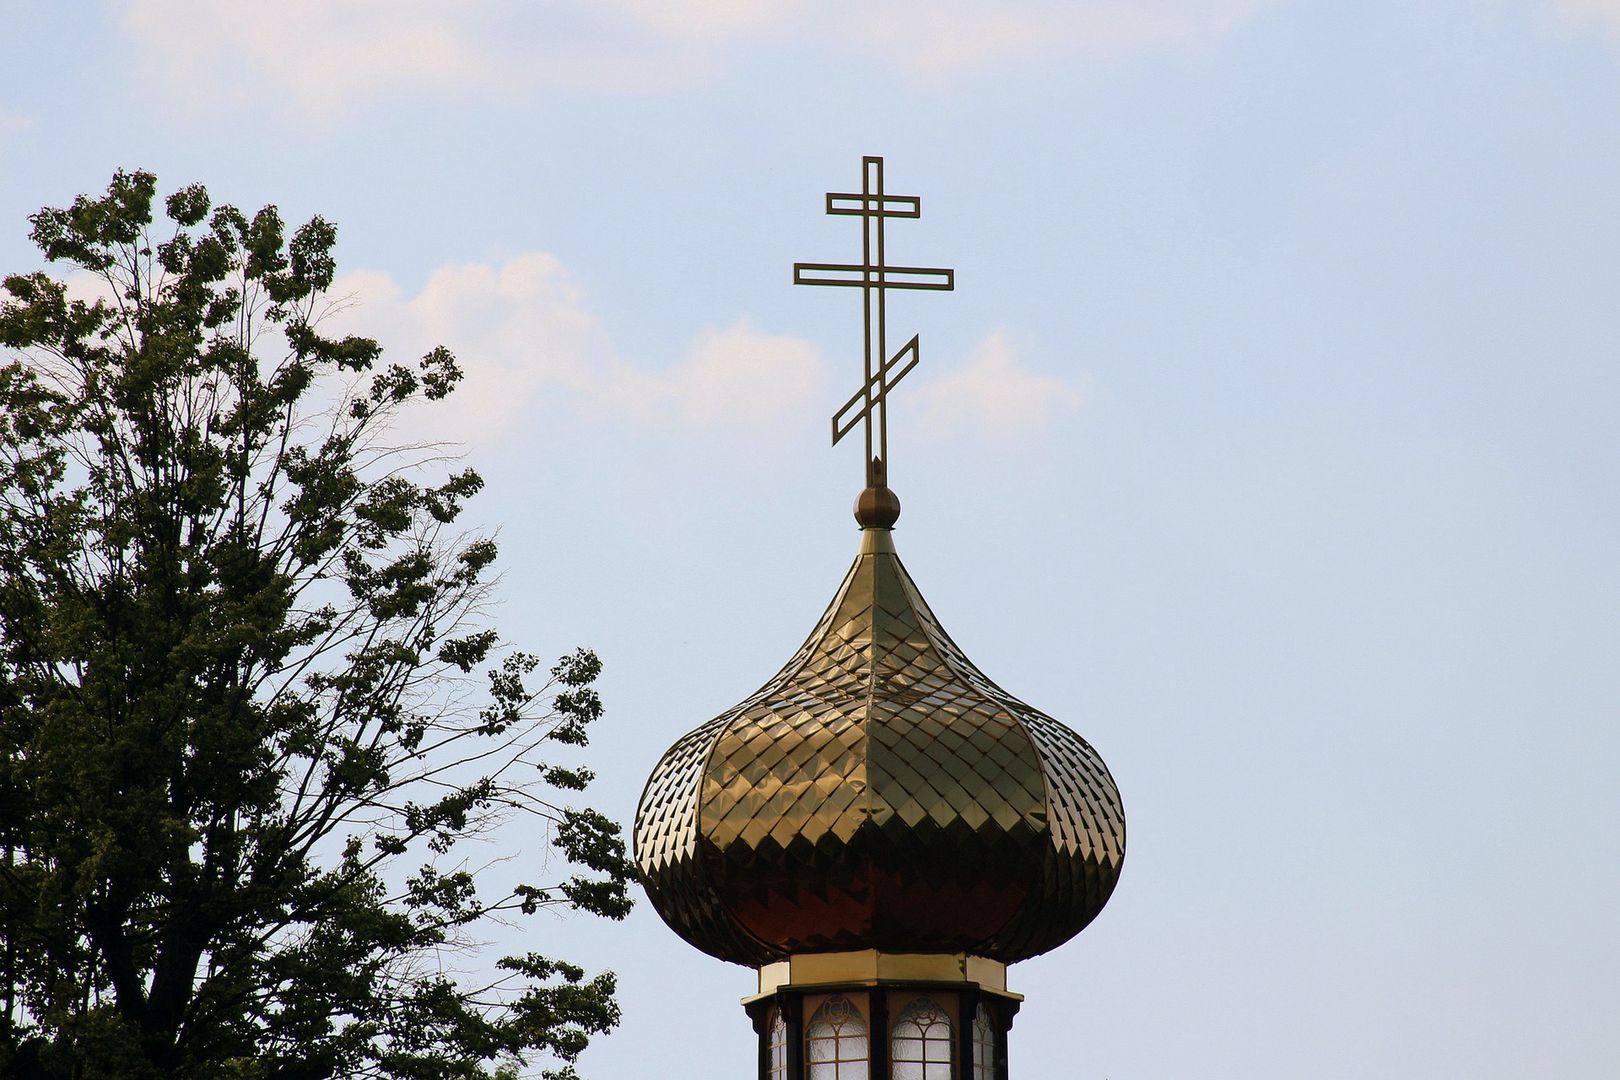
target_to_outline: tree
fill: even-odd
[[[66,283],[41,271],[5,277],[0,302],[0,574],[0,1075],[23,1077],[404,1077],[567,1076],[589,1037],[618,1022],[613,979],[534,952],[482,963],[472,951],[494,923],[565,907],[622,919],[632,871],[616,824],[561,802],[592,779],[574,758],[600,712],[597,657],[581,649],[540,673],[535,657],[508,649],[486,617],[495,544],[454,524],[483,481],[426,448],[390,444],[389,424],[406,404],[444,399],[461,375],[450,352],[435,348],[413,366],[383,365],[376,341],[321,332],[335,273],[335,228],[318,217],[288,234],[274,206],[248,216],[191,185],[166,198],[167,222],[154,226],[155,177],[118,172],[105,195],[32,215],[32,236],[47,261],[73,270]],[[557,879],[492,887],[470,860],[478,835],[516,814],[536,823],[524,870]]]

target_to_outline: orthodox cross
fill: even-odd
[[[862,259],[860,264],[794,263],[794,284],[862,288],[864,304],[864,383],[832,417],[832,441],[835,446],[856,424],[864,421],[867,486],[885,486],[888,455],[886,409],[888,392],[919,362],[919,335],[915,335],[892,357],[887,350],[886,292],[891,289],[949,291],[954,289],[954,270],[887,265],[885,251],[885,221],[889,218],[920,218],[920,197],[888,195],[884,187],[883,158],[870,155],[862,158],[862,190],[858,193],[826,193],[826,214],[863,218]],[[874,412],[877,420],[876,447],[873,432]]]

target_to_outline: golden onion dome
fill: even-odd
[[[857,509],[864,528],[860,553],[809,639],[775,677],[745,701],[679,739],[658,763],[640,800],[634,831],[635,855],[654,909],[690,944],[719,958],[756,967],[796,954],[872,949],[893,953],[968,953],[1008,963],[1049,951],[1085,928],[1106,904],[1121,871],[1126,831],[1119,793],[1101,758],[1080,735],[995,686],[951,641],[895,553],[884,505]]]

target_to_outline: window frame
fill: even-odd
[[[871,1028],[864,1005],[871,1006],[864,993],[859,996],[834,993],[805,1003],[809,1017],[804,1026],[803,1047],[805,1080],[871,1080],[872,1050]],[[833,1057],[819,1061],[815,1056],[817,1042],[828,1042],[830,1037],[819,1032],[823,1025],[830,1031]]]
[[[929,993],[915,995],[897,1011],[889,1026],[889,1068],[891,1080],[953,1080],[957,1075],[957,1022],[947,1004],[936,1000]],[[912,1051],[902,1048],[901,1042],[916,1044],[917,1057],[901,1056]],[[915,1036],[902,1030],[905,1025],[911,1025],[916,1031]],[[917,1066],[902,1076],[902,1066]]]

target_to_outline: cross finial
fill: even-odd
[[[856,424],[864,422],[867,489],[887,489],[886,478],[888,459],[886,409],[888,391],[919,363],[919,337],[915,335],[891,357],[887,348],[886,292],[891,289],[946,291],[954,289],[954,270],[887,265],[885,247],[885,223],[888,218],[920,218],[920,197],[890,195],[885,192],[883,158],[868,155],[862,159],[862,190],[858,193],[826,193],[826,212],[831,215],[859,216],[863,223],[862,258],[860,264],[794,263],[794,284],[852,287],[863,290],[865,356],[863,384],[832,417],[832,441],[835,446]],[[874,413],[877,421],[875,440],[873,428]]]

